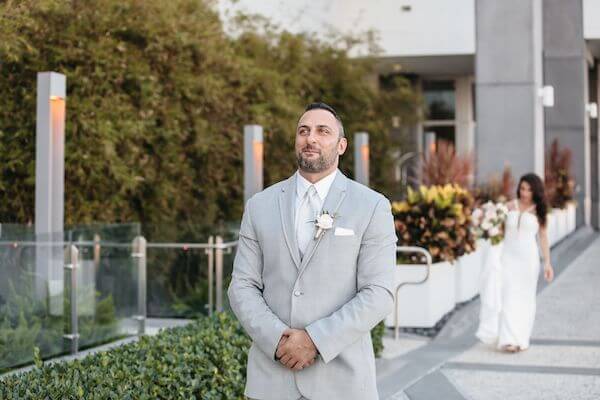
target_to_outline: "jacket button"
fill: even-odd
[[[294,294],[297,298],[299,296],[303,293],[300,291],[295,291]]]

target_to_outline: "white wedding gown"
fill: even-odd
[[[528,349],[536,311],[536,294],[540,262],[539,252],[536,238],[539,228],[537,216],[528,210],[521,213],[518,209],[509,211],[505,226],[505,236],[501,250],[498,273],[488,275],[487,279],[499,279],[501,282],[482,282],[484,287],[494,288],[494,293],[482,293],[482,312],[480,316],[480,324],[477,335],[484,343],[497,343],[498,348],[508,345],[518,346],[522,349]],[[487,305],[484,301],[484,296],[491,300]]]

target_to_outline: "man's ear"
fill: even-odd
[[[343,155],[345,152],[347,148],[348,143],[346,138],[345,137],[341,137],[338,143],[338,153],[339,155]]]

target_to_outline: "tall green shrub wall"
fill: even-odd
[[[376,190],[391,191],[393,173],[390,154],[396,141],[389,134],[392,116],[398,116],[406,125],[416,117],[417,98],[408,83],[399,79],[393,90],[379,91],[374,89],[375,65],[370,58],[350,59],[346,50],[329,41],[272,29],[258,29],[259,20],[248,15],[235,36],[227,36],[212,2],[192,0],[98,0],[93,2],[70,0],[0,1],[0,207],[0,221],[26,223],[34,219],[36,72],[53,70],[67,75],[66,170],[65,223],[141,221],[149,235],[168,236],[170,231],[184,232],[192,226],[211,226],[218,221],[237,221],[241,217],[243,192],[242,125],[256,122],[265,128],[265,182],[268,186],[294,172],[293,140],[296,121],[306,104],[316,100],[326,101],[338,109],[350,134],[362,129],[371,133],[371,181]],[[352,175],[352,150],[343,158],[342,169]]]

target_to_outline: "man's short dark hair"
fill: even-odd
[[[312,102],[314,103],[310,103],[305,109],[305,112],[318,109],[324,110],[329,112],[334,116],[338,123],[339,130],[339,134],[340,138],[345,137],[343,125],[341,119],[337,113],[334,108],[327,104],[322,102]]]

